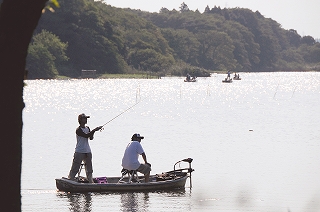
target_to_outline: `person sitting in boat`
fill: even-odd
[[[151,169],[151,164],[147,162],[147,158],[143,148],[140,142],[144,137],[137,133],[132,136],[131,141],[127,146],[124,153],[122,160],[122,167],[130,171],[132,170],[136,170],[139,172],[144,174],[145,178],[145,182],[149,182],[150,173]],[[138,159],[140,154],[141,155],[145,163],[146,164],[141,164]]]
[[[93,169],[92,168],[92,156],[91,149],[89,144],[88,139],[93,140],[94,133],[102,128],[102,126],[97,127],[91,131],[90,132],[90,127],[86,126],[87,122],[87,118],[90,118],[90,116],[87,116],[83,113],[78,116],[78,121],[80,125],[76,130],[76,135],[77,141],[71,169],[68,176],[68,179],[74,180],[75,176],[79,171],[82,161],[86,164],[85,165],[86,175],[89,182],[92,183],[94,182],[92,178]]]
[[[236,80],[237,76],[236,71],[234,74],[234,77]]]

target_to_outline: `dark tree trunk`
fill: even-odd
[[[0,9],[0,67],[1,117],[1,127],[2,135],[0,138],[0,142],[1,151],[0,156],[1,166],[1,208],[10,211],[21,211],[21,197],[20,193],[21,177],[22,147],[22,111],[24,107],[23,96],[23,83],[28,45],[32,37],[33,32],[37,25],[44,7],[47,0],[3,0]],[[24,162],[33,165],[29,160]]]

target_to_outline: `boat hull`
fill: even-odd
[[[170,180],[150,182],[146,183],[142,182],[136,183],[118,183],[120,177],[115,177],[107,178],[108,183],[86,183],[74,181],[64,178],[56,179],[56,186],[59,191],[72,192],[128,192],[143,191],[147,191],[166,190],[181,189],[185,187],[186,179],[190,176],[185,176],[179,177],[175,179]],[[151,180],[153,176],[150,176]]]
[[[222,80],[223,83],[232,83],[232,79],[228,80]]]

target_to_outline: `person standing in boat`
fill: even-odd
[[[78,116],[78,121],[80,125],[76,130],[76,135],[77,141],[71,169],[68,176],[69,179],[74,180],[74,179],[76,175],[79,171],[82,161],[85,163],[85,167],[86,173],[87,178],[90,183],[93,183],[92,175],[93,171],[92,166],[92,155],[90,146],[88,140],[93,140],[94,133],[102,128],[102,126],[97,127],[91,131],[90,132],[90,127],[86,126],[87,122],[87,120],[91,116],[87,116],[83,113]]]
[[[139,172],[144,174],[145,178],[145,182],[149,182],[150,173],[151,169],[151,164],[147,162],[147,158],[143,148],[140,142],[144,137],[137,133],[132,136],[131,141],[127,146],[124,153],[122,160],[122,166],[124,169],[131,170],[136,170]],[[146,164],[141,164],[138,159],[140,154],[141,155],[145,163]]]
[[[231,78],[230,77],[231,72],[229,70],[227,73],[227,80]]]

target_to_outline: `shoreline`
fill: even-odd
[[[60,80],[79,79],[161,79],[161,77],[186,77],[184,76],[174,76],[172,75],[158,76],[146,74],[103,74],[103,75],[95,77],[88,78],[84,78],[78,77],[80,78],[75,78],[63,76],[58,76],[55,78],[49,80]],[[284,72],[288,73],[295,72],[318,72],[320,71],[312,70],[310,71],[286,71],[262,72],[252,72],[254,71],[248,72],[231,72],[234,73],[271,73]],[[225,71],[215,71],[210,73],[212,74],[210,75],[217,74],[227,74],[227,72]],[[48,80],[49,78],[45,79],[25,79],[28,80]]]

